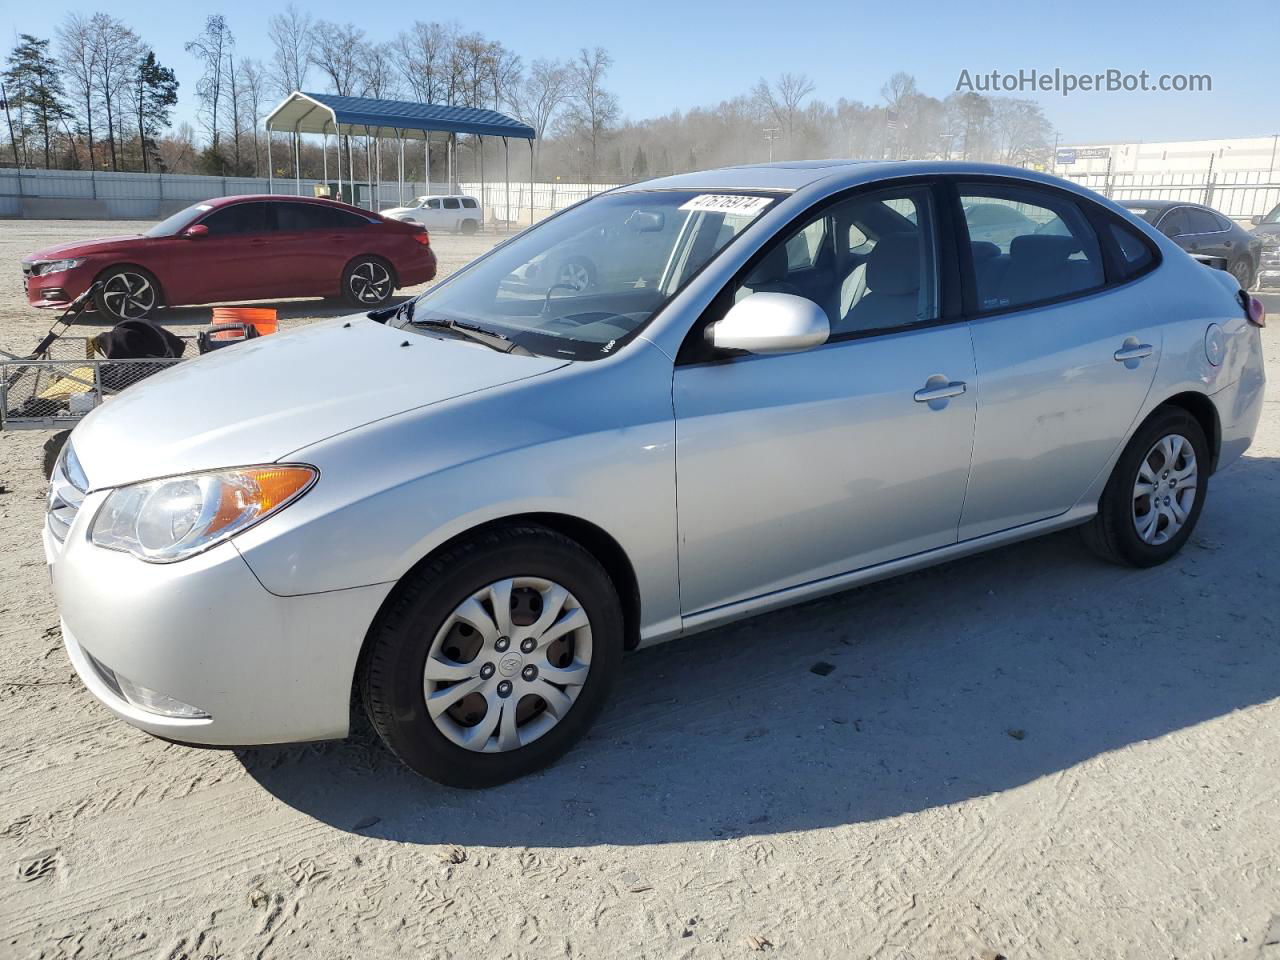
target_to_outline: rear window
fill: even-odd
[[[1154,255],[1146,242],[1131,227],[1114,221],[1110,226],[1110,231],[1120,253],[1122,273],[1125,278],[1135,276],[1147,268],[1154,261]]]
[[[365,226],[369,222],[357,215],[347,211],[318,204],[293,202],[278,202],[274,204],[277,230],[289,232],[330,229],[345,229]]]
[[[461,202],[463,207],[471,209],[477,208],[477,203],[475,199],[471,198],[463,198]]]

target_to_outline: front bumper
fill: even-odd
[[[150,564],[88,543],[87,526],[107,494],[101,492],[88,495],[62,544],[45,527],[45,545],[69,658],[88,690],[117,716],[154,735],[195,744],[226,746],[289,742],[344,737],[348,732],[351,686],[363,638],[391,585],[382,585],[293,597],[278,597],[264,589],[234,546],[229,542],[175,564]],[[123,698],[94,666],[89,656],[123,678],[205,711],[207,718],[170,717],[144,710]]]
[[[88,288],[90,281],[88,276],[81,276],[84,267],[79,267],[72,270],[38,276],[27,274],[24,270],[23,279],[24,291],[30,306],[45,309],[63,309]]]

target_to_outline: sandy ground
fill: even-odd
[[[230,752],[201,751],[160,743],[114,719],[80,687],[63,653],[37,536],[43,507],[38,433],[0,434],[0,923],[0,957],[168,958],[649,957],[827,956],[901,958],[1280,958],[1280,578],[1274,556],[1280,509],[1280,364],[1274,363],[1262,430],[1249,456],[1217,477],[1193,543],[1172,563],[1151,571],[1122,570],[1095,562],[1070,534],[1053,536],[630,656],[617,698],[589,739],[552,770],[499,789],[474,794],[440,788],[403,771],[365,732],[341,743]],[[0,223],[0,344],[25,350],[49,319],[24,308],[15,261],[28,249],[61,239],[120,231],[121,224]],[[466,262],[485,242],[437,239],[447,268]],[[315,316],[315,304],[293,304],[291,319]]]

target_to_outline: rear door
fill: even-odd
[[[198,240],[187,241],[189,245],[185,271],[190,302],[199,303],[271,297],[276,272],[270,261],[272,235],[269,226],[269,204],[265,201],[244,201],[215,208],[198,222],[208,228],[208,235]]]
[[[958,537],[963,540],[1057,516],[1077,503],[1128,433],[1153,381],[1161,350],[1161,328],[1154,322],[1138,276],[1155,262],[1155,254],[1134,230],[1101,209],[1087,216],[1081,200],[1068,192],[1000,181],[957,183],[959,208],[1003,203],[1025,218],[1027,225],[991,251],[989,234],[976,243],[969,272],[967,300],[979,386],[972,468]],[[969,241],[961,214],[961,243]],[[1102,237],[1093,224],[1105,224]]]
[[[281,200],[273,202],[275,231],[273,248],[275,269],[272,296],[312,296],[331,295],[338,290],[343,269],[353,256],[363,252],[360,233],[371,224],[359,215],[323,204]]]

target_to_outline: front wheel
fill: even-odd
[[[1118,462],[1100,500],[1098,515],[1081,530],[1088,545],[1100,556],[1112,562],[1139,567],[1149,567],[1168,561],[1179,551],[1193,532],[1208,492],[1210,453],[1206,437],[1198,421],[1185,410],[1164,406],[1136,432]]]
[[[415,772],[449,786],[475,788],[496,785],[537,770],[555,760],[582,737],[603,705],[620,665],[623,643],[622,611],[613,583],[599,562],[575,542],[542,526],[520,526],[482,532],[432,559],[403,582],[373,627],[360,672],[360,691],[369,719],[387,746]]]
[[[368,308],[381,306],[391,298],[395,289],[395,280],[390,266],[380,258],[369,256],[363,256],[352,261],[345,270],[342,279],[343,298],[353,306]]]
[[[154,312],[161,302],[158,283],[153,275],[142,268],[127,266],[111,268],[98,278],[99,286],[94,294],[94,304],[97,310],[114,321],[145,319]]]

